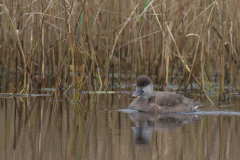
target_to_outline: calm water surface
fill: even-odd
[[[1,159],[31,160],[42,159],[67,160],[65,159],[104,160],[114,160],[163,159],[171,160],[180,159],[198,160],[199,159],[221,159],[225,160],[230,159],[239,159],[240,155],[239,149],[240,147],[240,121],[238,100],[226,100],[220,106],[216,105],[211,106],[207,101],[203,102],[204,106],[200,108],[196,114],[176,114],[162,115],[139,113],[127,113],[116,110],[127,108],[131,100],[129,94],[124,94],[120,96],[119,94],[102,94],[98,96],[88,96],[83,102],[73,104],[69,97],[63,94],[59,100],[53,101],[51,97],[32,97],[20,99],[8,98],[0,98],[0,151]]]

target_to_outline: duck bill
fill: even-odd
[[[137,97],[143,93],[143,91],[141,87],[137,87],[135,93],[131,96],[133,97]]]

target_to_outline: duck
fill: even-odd
[[[150,78],[146,75],[140,75],[137,79],[137,83],[136,90],[132,97],[137,98],[131,102],[128,108],[130,109],[137,110],[143,112],[165,113],[184,112],[194,112],[200,105],[201,107],[201,102],[195,102],[191,99],[177,94],[172,92],[154,91],[153,86],[153,84]]]

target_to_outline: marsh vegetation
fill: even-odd
[[[176,84],[187,88],[193,84],[197,84],[202,93],[211,101],[208,92],[215,91],[219,92],[219,101],[229,92],[240,93],[239,78],[239,28],[240,20],[239,1],[191,1],[187,0],[157,1],[153,0],[139,1],[132,0],[126,1],[95,0],[91,1],[75,0],[36,1],[28,0],[17,1],[13,0],[2,0],[1,5],[1,40],[1,52],[0,63],[2,92],[9,92],[6,85],[14,77],[14,87],[10,92],[15,93],[36,94],[41,92],[40,88],[61,88],[65,87],[65,91],[75,87],[73,94],[76,99],[81,99],[80,91],[112,91],[114,82],[118,84],[118,91],[129,90],[138,75],[143,74],[149,75],[157,86],[157,90],[168,90],[167,84]],[[218,84],[218,88],[214,88],[213,84]]]

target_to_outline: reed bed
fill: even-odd
[[[72,87],[76,88],[75,98],[80,99],[79,90],[89,90],[110,91],[116,76],[119,86],[123,84],[129,85],[133,83],[138,75],[143,74],[149,75],[159,87],[157,89],[167,90],[167,84],[172,83],[188,86],[196,82],[208,98],[208,92],[212,87],[213,82],[219,84],[219,101],[229,90],[231,85],[240,93],[239,74],[239,44],[240,6],[239,1],[203,1],[179,0],[165,1],[147,0],[143,1],[133,0],[128,1],[106,0],[93,0],[89,1],[77,0],[58,0],[40,1],[24,0],[20,1],[10,0],[3,0],[0,5],[1,11],[0,19],[1,23],[1,54],[0,61],[1,77],[0,81],[3,86],[7,84],[9,77],[15,77],[15,88],[12,92],[16,93],[22,91],[26,94],[31,93],[38,93],[40,88],[49,87],[62,88],[66,83]],[[49,86],[49,81],[51,81],[54,86]],[[5,86],[2,92],[8,91]]]

